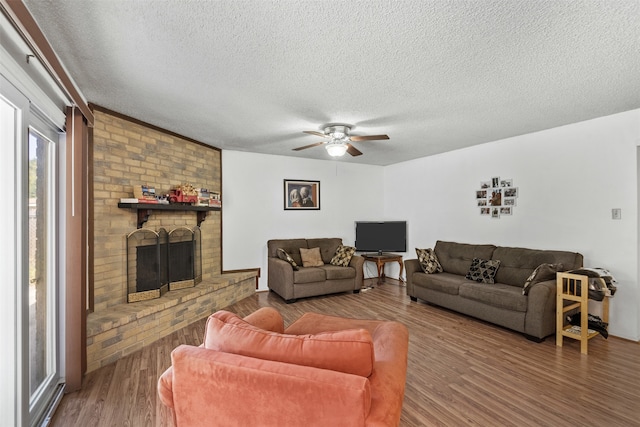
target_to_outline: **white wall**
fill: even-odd
[[[473,243],[486,243],[534,248],[576,251],[584,254],[584,266],[609,268],[618,281],[618,292],[611,301],[610,334],[629,339],[640,340],[640,294],[638,282],[638,208],[637,147],[640,143],[640,109],[623,113],[507,139],[452,152],[402,163],[386,167],[384,172],[385,216],[405,216],[409,224],[408,248],[432,247],[437,239]],[[480,217],[474,195],[481,182],[496,176],[513,180],[513,185],[519,188],[519,196],[512,216],[504,216],[499,219]],[[612,220],[611,208],[622,208],[622,220]],[[404,258],[415,258],[415,254],[409,251]]]
[[[324,161],[223,150],[222,155],[222,176],[223,270],[231,270],[260,267],[259,289],[267,289],[267,244],[268,239],[289,238],[341,237],[345,244],[353,245],[355,236],[354,221],[383,219],[384,204],[383,191],[383,167],[352,164],[343,162]],[[304,211],[284,210],[284,179],[320,181],[320,210]]]
[[[408,221],[408,252],[403,255],[405,259],[415,258],[414,247],[432,247],[436,240],[441,240],[575,251],[583,253],[585,266],[609,268],[618,281],[618,293],[611,301],[610,334],[638,341],[640,337],[639,241],[638,236],[638,169],[640,137],[640,109],[385,167],[371,166],[230,151],[223,151],[223,270],[261,267],[260,289],[267,288],[266,241],[273,238],[312,237],[341,237],[346,244],[354,244],[354,221],[388,219]],[[480,216],[474,195],[481,182],[496,176],[511,180],[520,191],[513,215],[495,219]],[[283,206],[283,179],[321,180],[321,209],[317,211],[284,211]],[[395,263],[386,265],[387,276],[397,277],[400,268]],[[612,220],[611,208],[622,208],[622,220]],[[375,276],[375,268],[366,268],[365,276]],[[593,313],[599,314],[599,304],[594,302]]]

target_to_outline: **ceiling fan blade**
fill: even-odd
[[[387,140],[389,139],[388,135],[373,135],[357,136],[353,136],[353,135],[348,138],[352,141],[358,141],[379,140]]]
[[[292,149],[294,151],[298,151],[324,144],[326,143],[325,141],[321,141],[316,143],[300,147]]]
[[[303,133],[305,133],[322,137],[326,137],[328,136],[323,133],[315,131],[303,131]]]
[[[352,156],[358,156],[364,154],[352,145],[351,144],[347,144],[347,152]]]

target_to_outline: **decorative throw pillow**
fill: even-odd
[[[282,334],[261,329],[251,325],[233,313],[221,309],[209,317],[205,328],[204,347],[208,349],[262,359],[332,370],[367,377],[371,376],[375,359],[372,337],[366,329],[356,329],[300,335]]]
[[[284,250],[280,248],[278,248],[276,252],[278,257],[279,258],[289,263],[295,271],[299,270],[299,268],[297,264],[291,256]]]
[[[350,246],[339,245],[336,251],[330,262],[330,265],[347,267],[350,263],[351,259],[355,252],[355,248]]]
[[[532,286],[535,284],[543,281],[552,280],[556,278],[556,273],[563,270],[563,264],[555,264],[543,263],[536,268],[527,279],[524,284],[522,294],[527,296]]]
[[[415,248],[420,265],[423,271],[428,274],[437,273],[443,272],[443,269],[439,262],[435,253],[433,249],[421,249]]]
[[[466,279],[472,280],[478,282],[491,284],[495,283],[494,281],[494,277],[500,264],[500,260],[485,260],[477,258],[474,258],[467,274]]]
[[[303,248],[300,248],[300,252],[302,260],[303,267],[319,267],[324,265],[321,255],[320,248],[318,247],[316,248],[307,249]]]

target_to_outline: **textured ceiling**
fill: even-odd
[[[354,124],[353,134],[389,134],[390,140],[353,143],[365,154],[356,158],[346,155],[338,161],[385,165],[611,114],[640,107],[640,2],[636,0],[570,1],[505,0],[467,1],[458,0],[354,1],[255,0],[249,1],[128,0],[25,0],[26,4],[88,101],[223,149],[322,159],[331,159],[321,146],[297,152],[291,149],[322,140],[301,131],[320,129],[323,123],[340,122]]]

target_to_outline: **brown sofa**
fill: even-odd
[[[228,312],[217,312],[208,319],[203,346],[199,347],[181,345],[172,352],[172,365],[158,380],[158,391],[161,401],[173,410],[175,426],[306,426],[398,426],[401,414],[407,369],[408,331],[404,325],[391,321],[351,319],[307,313],[283,331],[283,319],[274,308],[265,307],[242,319]],[[331,339],[341,334],[354,335],[356,340]]]
[[[453,310],[523,333],[531,340],[540,341],[556,332],[556,285],[555,278],[537,283],[531,286],[527,296],[523,294],[524,283],[535,269],[542,264],[562,264],[562,270],[567,271],[582,267],[583,258],[581,254],[573,252],[495,246],[488,244],[478,245],[438,241],[434,248],[435,254],[444,271],[440,273],[428,274],[423,272],[417,259],[405,260],[407,284],[406,291],[413,301],[421,300]],[[495,275],[495,284],[478,283],[465,278],[474,257],[486,260],[499,260],[500,264]]]
[[[358,293],[363,285],[363,270],[364,258],[356,255],[352,257],[348,267],[334,266],[329,263],[342,242],[341,238],[324,238],[302,239],[276,239],[267,241],[268,257],[268,288],[278,294],[289,304],[300,298],[350,291]],[[309,249],[319,247],[324,265],[320,267],[302,267],[300,248]],[[300,268],[296,271],[288,261],[279,258],[277,252],[279,248],[285,250]]]

